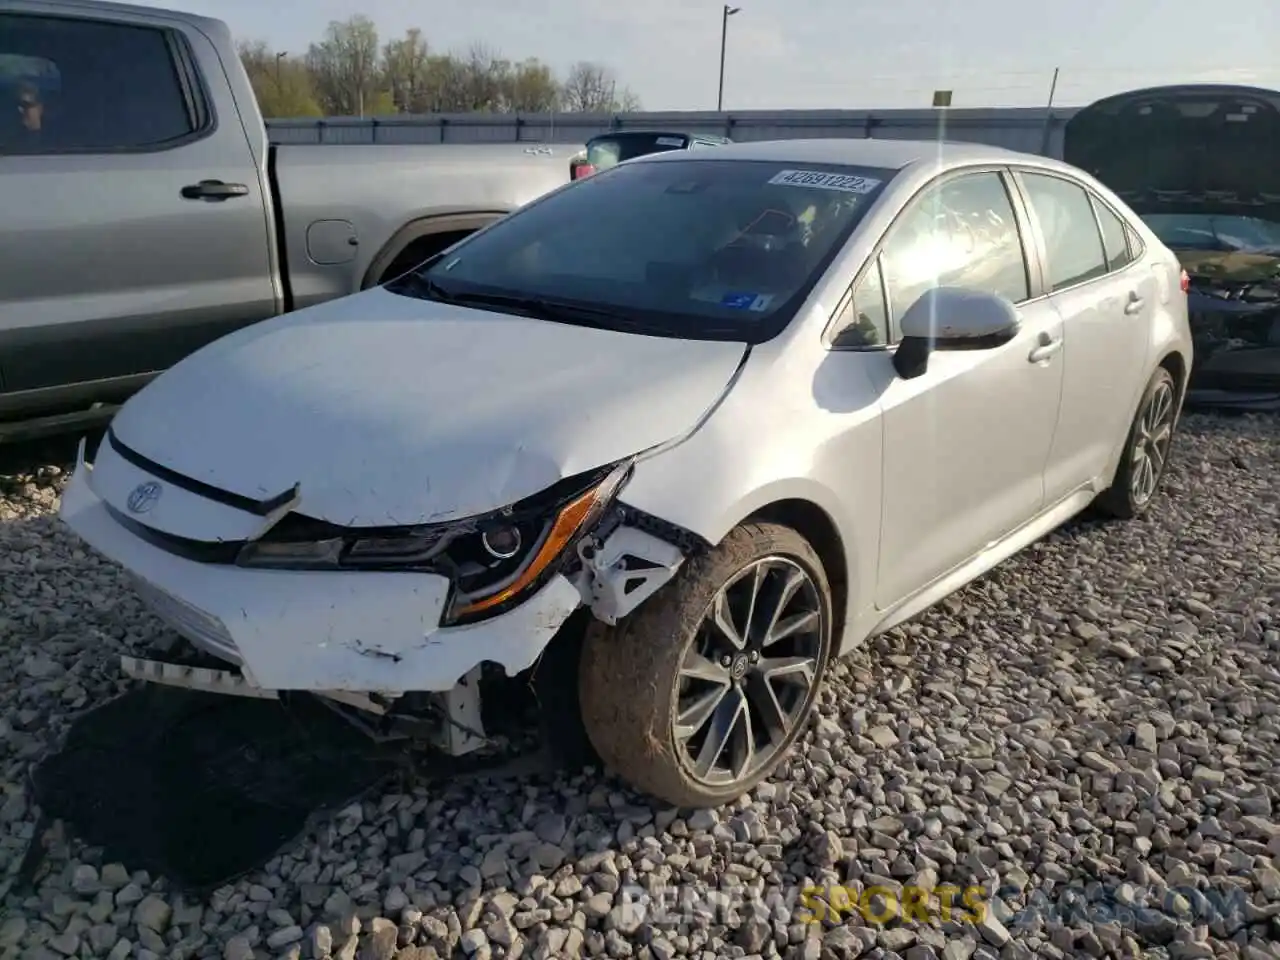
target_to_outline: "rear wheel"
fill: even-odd
[[[809,543],[792,529],[772,524],[748,524],[737,528],[708,555],[690,561],[673,583],[613,629],[594,620],[588,627],[580,668],[580,695],[586,731],[604,762],[639,789],[678,807],[711,807],[734,799],[767,777],[783,759],[810,717],[832,648],[832,600],[821,561]]]
[[[1177,388],[1169,371],[1160,366],[1149,382],[1129,433],[1112,485],[1095,500],[1094,506],[1099,513],[1116,519],[1130,519],[1145,513],[1154,500],[1164,476],[1170,452],[1178,414]]]

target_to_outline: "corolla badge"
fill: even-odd
[[[132,513],[137,514],[145,513],[152,509],[161,497],[162,487],[158,482],[148,481],[137,486],[129,495],[126,502],[127,509]]]

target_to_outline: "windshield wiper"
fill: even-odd
[[[412,292],[412,295],[442,302],[453,303],[457,302],[456,295],[435,281],[414,270],[388,283],[387,287],[394,292]]]
[[[510,311],[534,318],[557,322],[584,324],[599,324],[616,327],[652,327],[623,309],[612,307],[599,307],[562,302],[541,297],[473,292],[450,294],[450,302],[470,306],[487,306]]]

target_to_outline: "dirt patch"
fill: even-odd
[[[32,771],[32,788],[45,818],[62,819],[80,840],[102,849],[106,858],[165,877],[182,889],[203,893],[259,866],[298,836],[316,814],[335,809],[373,788],[403,762],[403,752],[379,746],[321,704],[310,698],[286,704],[148,686],[120,697],[78,718],[61,748]]]

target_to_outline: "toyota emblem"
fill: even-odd
[[[133,514],[140,514],[148,512],[159,500],[163,489],[159,483],[152,481],[148,481],[139,485],[130,493],[126,502],[127,509]]]

